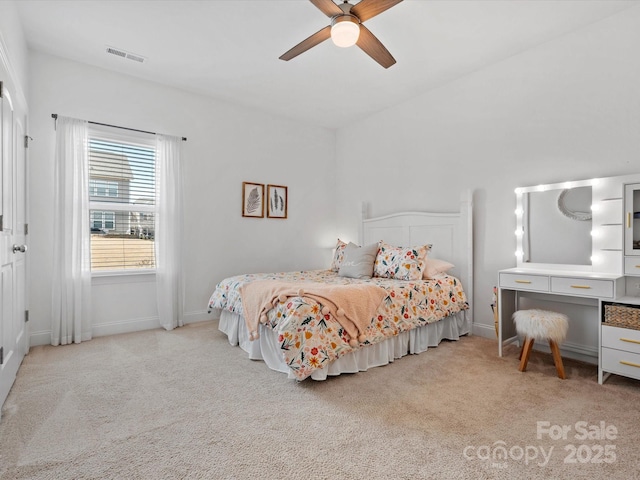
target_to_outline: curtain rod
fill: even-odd
[[[88,123],[96,125],[105,126],[115,128],[132,131],[142,133],[157,135],[157,133],[155,132],[147,131],[136,129],[125,127],[102,123],[92,121],[88,121]],[[55,114],[51,114],[51,117],[55,120],[57,120],[58,116],[58,114],[53,113]],[[187,141],[187,137],[182,137],[182,141]]]

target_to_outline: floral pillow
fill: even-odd
[[[374,266],[374,277],[391,278],[401,280],[418,280],[422,279],[424,262],[431,245],[425,245],[414,247],[395,247],[380,240],[379,248]]]
[[[338,272],[343,261],[344,257],[344,252],[347,245],[348,244],[338,239],[337,244],[335,249],[331,266],[331,270]]]

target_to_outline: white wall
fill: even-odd
[[[306,127],[251,110],[34,52],[28,65],[16,70],[29,71],[32,145],[30,151],[31,177],[31,330],[33,343],[48,343],[51,264],[50,247],[54,129],[51,112],[189,137],[186,147],[187,232],[187,289],[185,307],[189,320],[203,319],[207,299],[217,280],[239,272],[325,267],[336,235],[357,239],[357,222],[361,200],[370,201],[370,213],[376,215],[401,210],[429,209],[447,211],[457,204],[462,188],[474,190],[475,319],[478,333],[493,335],[493,320],[489,305],[498,270],[515,265],[514,187],[640,172],[640,7],[614,16],[467,76],[337,132]],[[96,292],[108,292],[113,301],[99,298],[98,333],[142,325],[154,325],[155,315],[149,280],[132,283],[97,285]],[[288,221],[246,219],[240,218],[240,187],[242,180],[289,185],[290,208]],[[336,162],[340,165],[341,177],[334,178]]]
[[[459,79],[410,101],[338,131],[336,152],[342,175],[337,179],[338,205],[338,233],[357,239],[356,223],[362,199],[370,202],[370,215],[380,215],[399,210],[419,210],[450,211],[456,208],[462,189],[474,189],[474,206],[475,332],[494,337],[492,312],[489,308],[499,269],[515,266],[515,187],[640,172],[640,7],[619,14]]]
[[[185,147],[185,264],[186,280],[185,310],[187,322],[211,318],[206,313],[207,301],[216,283],[227,276],[249,272],[325,268],[330,264],[331,246],[335,244],[335,133],[327,128],[307,127],[253,110],[40,53],[30,51],[30,134],[34,139],[30,147],[30,260],[31,264],[30,325],[32,345],[50,342],[52,196],[53,158],[55,135],[52,113],[123,126],[188,137]],[[94,336],[158,326],[153,277],[130,278],[121,283],[118,279],[94,279]],[[241,218],[241,189],[243,181],[289,186],[288,220]]]
[[[28,96],[27,85],[28,50],[17,9],[15,2],[0,1],[0,55],[7,57],[2,60],[10,66],[10,71],[15,78],[11,79],[17,84],[21,94],[26,98]]]

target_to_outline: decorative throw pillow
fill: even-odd
[[[425,260],[424,264],[423,279],[430,279],[440,274],[445,273],[449,270],[455,266],[455,265],[443,260],[427,257]]]
[[[331,266],[331,270],[338,272],[344,256],[344,250],[347,245],[348,244],[338,239],[337,244],[335,249]]]
[[[378,243],[373,244],[360,247],[350,242],[345,248],[343,260],[338,273],[339,276],[361,279],[368,279],[372,277],[373,273],[374,264],[378,251]]]
[[[395,247],[380,240],[378,253],[374,265],[374,276],[402,280],[418,280],[422,279],[423,273],[423,263],[431,246],[425,245],[414,247]]]

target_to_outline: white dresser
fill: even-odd
[[[605,322],[605,310],[610,306],[640,309],[640,297],[622,297],[612,301],[601,301],[601,318],[602,318],[599,367],[598,380],[601,385],[611,373],[633,378],[640,379],[640,330],[612,324]]]

